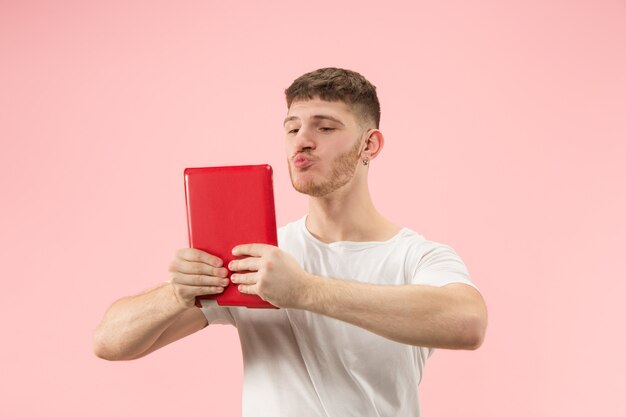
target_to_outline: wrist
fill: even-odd
[[[174,287],[174,284],[167,280],[164,285],[164,296],[165,300],[164,306],[169,306],[170,311],[174,314],[179,314],[186,310],[193,307],[195,308],[195,305],[188,306],[179,297]]]
[[[310,311],[314,311],[320,300],[320,295],[323,284],[324,278],[313,274],[307,273],[305,276],[303,288],[300,294],[299,307],[297,307],[301,309]]]

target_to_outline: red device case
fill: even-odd
[[[188,229],[190,246],[212,254],[222,259],[226,268],[231,260],[240,258],[232,255],[232,248],[240,244],[253,243],[264,243],[277,246],[277,235],[272,180],[272,169],[270,165],[248,165],[199,168],[186,168],[184,172]],[[221,294],[196,297],[196,306],[201,307],[200,299],[216,300],[220,306],[243,306],[251,308],[277,308],[256,295],[239,293],[238,287],[230,283]],[[230,269],[228,273],[229,279],[231,274]]]

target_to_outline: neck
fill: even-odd
[[[376,209],[371,199],[367,185],[349,187],[355,184],[350,184],[324,197],[311,197],[309,201],[309,207],[306,225],[307,229],[318,239],[327,243],[339,241],[383,241],[392,238],[401,229],[385,219]]]

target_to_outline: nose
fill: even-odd
[[[316,146],[313,136],[312,132],[309,132],[307,128],[303,126],[298,131],[295,136],[293,144],[294,144],[294,153],[304,152],[314,150]]]

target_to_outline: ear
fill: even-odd
[[[362,153],[362,157],[371,160],[375,159],[382,149],[384,145],[384,137],[381,131],[377,129],[371,129],[366,132],[365,145]]]

